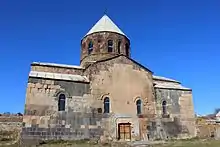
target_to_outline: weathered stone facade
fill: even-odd
[[[85,36],[81,42],[81,66],[64,65],[48,63],[32,63],[27,86],[25,110],[23,120],[22,139],[29,140],[37,139],[41,140],[56,139],[98,139],[102,138],[116,140],[146,140],[194,137],[196,133],[192,97],[192,90],[181,86],[180,82],[162,77],[154,76],[152,71],[143,66],[130,58],[130,40],[114,26],[109,28],[101,27],[107,29],[100,32],[97,25],[93,32]],[[109,26],[113,25],[105,15],[99,24]],[[108,49],[109,45],[108,42],[110,38],[111,42],[111,50]],[[120,53],[117,45],[120,39]]]
[[[31,71],[46,72],[54,73],[69,74],[79,75],[83,75],[83,68],[79,66],[71,66],[65,67],[67,66],[63,67],[61,66],[47,65],[49,64],[45,65],[40,63],[35,62],[31,64]]]
[[[18,141],[20,136],[20,134],[22,127],[22,119],[23,117],[19,115],[9,114],[8,115],[0,114],[0,145],[2,145],[3,146],[5,142],[3,141],[7,141],[9,145],[10,144],[14,144],[13,143]]]
[[[136,102],[139,98],[143,101],[143,105],[142,110],[143,114],[150,116],[153,116],[155,113],[155,101],[153,93],[154,93],[152,74],[151,71],[141,67],[131,60],[129,60],[126,56],[120,55],[122,56],[117,56],[97,63],[92,65],[85,70],[85,75],[92,81],[91,86],[91,93],[93,97],[91,97],[94,101],[94,105],[103,109],[104,98],[109,97],[111,102],[110,109],[110,113],[114,115],[112,119],[118,119],[114,122],[113,126],[117,125],[124,122],[130,123],[132,127],[131,132],[132,138],[140,139],[140,132],[138,118],[136,111]],[[117,130],[117,126],[112,133],[114,138],[118,138]]]
[[[195,122],[195,118],[192,99],[192,91],[188,90],[174,89],[170,89],[156,88],[155,90],[156,96],[157,110],[157,114],[160,119],[162,128],[160,131],[164,135],[163,138],[165,137],[170,138],[183,138],[194,137],[196,134]],[[167,102],[167,115],[163,116],[162,108],[163,103],[162,105],[163,100]]]
[[[99,129],[100,125],[99,126],[102,116],[95,113],[96,110],[90,104],[89,100],[90,96],[90,87],[89,83],[83,83],[68,81],[59,80],[43,79],[30,77],[28,81],[28,85],[27,89],[25,111],[23,119],[24,125],[22,132],[22,138],[25,139],[77,139],[90,138],[92,134],[93,137],[100,136],[101,130]],[[66,111],[58,112],[58,96],[63,93],[66,97],[66,104],[65,102]]]
[[[102,59],[106,59],[114,56],[120,54],[126,55],[126,47],[128,50],[128,55],[130,58],[130,42],[128,38],[120,34],[109,32],[97,32],[99,33],[94,33],[84,37],[82,40],[81,45],[81,65],[83,65],[87,62],[93,61],[97,61]],[[112,52],[109,53],[107,49],[108,49],[108,40],[112,40],[113,42],[113,48]],[[93,45],[93,49],[91,53],[92,54],[88,54],[88,50],[89,44],[91,41]]]

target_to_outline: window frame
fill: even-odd
[[[60,94],[58,97],[58,111],[65,111],[66,109],[66,95],[64,94]],[[64,97],[61,97],[62,96]],[[61,104],[62,104],[62,105],[61,106]]]
[[[167,101],[165,100],[163,101],[162,102],[162,113],[163,115],[167,115]]]
[[[88,54],[91,54],[93,50],[93,42],[91,40],[88,45]]]
[[[136,111],[137,115],[141,115],[142,113],[142,100],[140,99],[139,98],[136,102]]]
[[[121,45],[122,41],[120,40],[119,39],[117,46],[117,51],[120,55],[121,51]]]
[[[113,40],[108,40],[107,44],[108,46],[108,53],[114,52],[113,51],[114,44]]]
[[[129,56],[130,53],[129,52],[130,47],[128,43],[126,43],[125,46],[125,52],[126,56]]]
[[[104,106],[104,111],[102,112],[106,114],[110,113],[110,98],[109,97],[105,97],[103,102]]]

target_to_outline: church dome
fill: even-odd
[[[104,15],[100,20],[96,22],[96,23],[88,32],[83,38],[81,41],[81,53],[80,62],[82,66],[101,60],[105,59],[110,58],[117,55],[122,54],[126,56],[130,57],[130,41],[128,38],[107,15]]]
[[[127,37],[115,23],[106,15],[104,15],[89,31],[84,37],[91,34],[99,32],[112,32],[117,33],[123,35]]]

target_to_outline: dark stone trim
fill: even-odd
[[[187,89],[175,88],[163,88],[153,87],[156,89],[162,89],[175,90],[188,91],[192,91],[192,89]]]
[[[48,80],[61,81],[71,82],[78,83],[82,83],[89,84],[90,82],[79,81],[67,80],[56,79],[50,78],[34,77],[30,76],[28,78],[28,82],[30,78],[41,79]]]
[[[173,80],[175,81],[171,80],[161,79],[154,78],[153,76],[153,80],[156,81],[168,82],[172,83],[176,83],[181,84],[181,82],[177,81]]]

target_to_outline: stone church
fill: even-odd
[[[26,92],[25,110],[23,119],[22,138],[27,139],[52,140],[61,139],[65,140],[86,139],[105,139],[131,141],[136,140],[147,140],[196,137],[196,133],[193,102],[192,97],[192,89],[182,86],[180,82],[169,78],[154,75],[153,71],[142,65],[131,58],[130,41],[126,34],[121,31],[107,15],[104,15],[89,31],[81,40],[80,66],[50,63],[34,62],[31,65],[31,69],[29,74]]]

